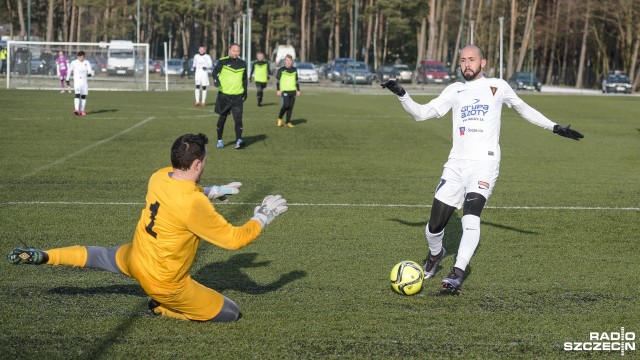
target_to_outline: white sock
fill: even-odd
[[[198,103],[199,101],[199,89],[195,89],[195,102]]]
[[[441,253],[442,247],[442,242],[444,234],[444,230],[437,234],[433,234],[429,231],[428,222],[425,228],[425,233],[431,255],[437,255]]]
[[[86,100],[87,99],[81,99],[80,104],[80,110],[83,111],[85,110]]]
[[[207,90],[202,90],[202,103],[205,103],[206,101],[207,94]]]
[[[80,99],[78,98],[74,98],[74,108],[77,112],[79,109],[80,103]]]
[[[454,266],[464,271],[469,263],[479,243],[480,237],[480,217],[473,215],[464,215],[461,219],[463,234],[460,243],[456,261]]]

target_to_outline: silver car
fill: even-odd
[[[399,80],[402,82],[410,83],[412,82],[413,72],[407,65],[402,64],[394,65],[394,67],[398,74]]]

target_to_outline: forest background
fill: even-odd
[[[457,63],[458,49],[471,42],[483,48],[489,60],[489,75],[497,76],[500,42],[500,17],[503,22],[504,77],[508,78],[513,72],[533,70],[543,83],[584,88],[598,88],[603,77],[612,70],[622,70],[628,74],[636,90],[640,84],[639,48],[640,44],[640,0],[402,0],[197,0],[191,1],[157,0],[5,0],[0,6],[1,34],[11,39],[74,42],[95,42],[126,39],[150,44],[151,58],[160,58],[166,41],[171,44],[170,57],[192,56],[203,43],[213,57],[224,56],[230,43],[236,41],[242,30],[243,16],[251,12],[251,54],[261,51],[270,56],[278,45],[294,45],[299,60],[320,63],[329,62],[338,57],[349,57],[365,62],[375,69],[384,63],[401,62],[414,67],[423,59],[432,59],[444,62],[453,70]]]

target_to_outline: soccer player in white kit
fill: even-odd
[[[462,225],[462,235],[455,264],[452,270],[442,281],[442,288],[459,294],[466,269],[479,243],[480,235],[480,218],[481,212],[495,185],[499,174],[500,152],[499,140],[501,120],[501,112],[503,103],[513,108],[526,120],[536,125],[568,138],[579,140],[583,135],[567,126],[558,125],[525,103],[504,80],[495,78],[485,78],[482,72],[487,64],[483,51],[475,45],[467,45],[460,52],[460,69],[466,82],[457,82],[446,87],[438,97],[423,105],[414,102],[404,89],[393,80],[383,83],[382,87],[387,88],[398,96],[404,109],[418,121],[441,117],[451,110],[453,115],[453,126],[452,130],[453,146],[443,170],[441,180],[436,189],[430,217],[425,230],[426,237],[430,253],[424,266],[425,279],[433,277],[446,252],[442,245],[445,226],[456,209],[463,208]]]
[[[77,58],[71,62],[66,77],[67,82],[73,72],[75,98],[74,96],[74,114],[77,115],[86,116],[85,108],[86,104],[86,98],[88,94],[88,78],[95,74],[89,61],[85,60],[85,55],[84,51],[79,51],[77,54]]]
[[[205,54],[205,47],[200,45],[198,52],[194,57],[192,66],[195,70],[195,106],[205,106],[207,93],[207,87],[209,84],[209,73],[213,67],[213,63],[209,54]],[[200,88],[202,85],[202,96],[200,101]]]

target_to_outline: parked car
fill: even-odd
[[[535,75],[530,72],[518,72],[513,74],[511,78],[508,81],[509,85],[515,90],[534,90],[540,92],[541,90],[541,83]]]
[[[423,60],[418,67],[416,76],[416,80],[418,84],[422,83],[427,84],[447,84],[451,82],[451,76],[448,69],[444,63],[438,61],[432,60]]]
[[[399,82],[407,83],[411,83],[413,78],[413,71],[406,65],[402,64],[398,64],[393,66],[398,75],[396,77]]]
[[[174,59],[168,59],[166,65],[166,70],[164,66],[161,69],[161,76],[165,76],[165,71],[167,75],[182,75],[183,73],[183,61],[184,60],[172,58]]]
[[[55,63],[56,56],[51,53],[42,52],[39,58],[32,58],[30,64],[31,74],[46,75],[53,76],[51,75],[56,75],[57,70],[56,61]]]
[[[378,82],[382,83],[388,80],[393,79],[397,79],[398,74],[393,64],[385,64],[381,66],[378,69],[376,74]]]
[[[328,63],[323,63],[318,67],[318,71],[320,78],[327,79],[325,78],[329,78],[331,67],[332,66]]]
[[[617,93],[626,93],[630,94],[632,91],[632,87],[631,82],[628,76],[624,72],[620,71],[614,71],[609,74],[602,82],[602,93],[608,93],[612,92]]]
[[[344,67],[343,73],[341,78],[341,82],[347,84],[366,84],[371,85],[375,76],[372,73],[369,69],[366,63],[357,61],[353,61],[348,63]]]
[[[308,82],[317,83],[319,76],[317,71],[312,63],[304,62],[302,63],[298,63],[296,66],[298,74],[298,78],[299,82]]]
[[[344,69],[347,63],[354,61],[354,59],[350,58],[336,58],[332,61],[331,68],[330,77],[331,81],[342,81],[342,76],[344,72]]]

